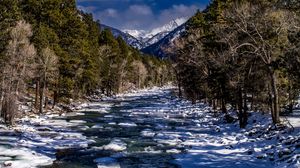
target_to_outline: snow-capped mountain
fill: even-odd
[[[138,49],[141,49],[146,47],[145,43],[144,43],[141,41],[137,39],[131,35],[127,33],[125,33],[115,28],[105,25],[102,24],[100,25],[101,29],[105,29],[107,28],[111,30],[114,36],[115,37],[117,37],[121,36],[126,43],[131,46]]]
[[[126,30],[122,31],[112,27],[105,25],[101,24],[101,29],[106,29],[106,28],[110,29],[115,37],[121,36],[126,43],[133,47],[141,50],[146,53],[156,55],[160,57],[164,57],[165,55],[162,49],[162,47],[164,47],[170,43],[185,30],[185,26],[186,19],[184,18],[179,18],[181,19],[177,19],[173,20],[169,23],[161,27],[157,28],[154,29],[150,31],[140,30]]]
[[[147,47],[142,49],[141,51],[145,53],[157,56],[161,58],[164,58],[168,56],[166,50],[164,49],[169,48],[171,48],[174,43],[173,43],[175,39],[176,39],[183,35],[186,31],[186,24],[182,24],[182,25],[178,27],[172,31],[170,32],[165,36],[157,42]]]
[[[172,31],[183,24],[188,19],[184,18],[180,18],[173,20],[167,24],[161,27],[159,27],[149,31],[141,30],[124,30],[122,31],[131,35],[142,42],[146,45],[146,47],[151,45],[159,41],[160,40]]]

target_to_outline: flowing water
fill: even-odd
[[[0,130],[0,167],[4,161],[11,160],[13,167],[31,167],[21,164],[34,165],[40,165],[48,163],[48,158],[57,158],[52,165],[38,167],[41,168],[113,168],[169,168],[184,167],[189,168],[196,167],[211,168],[220,167],[229,168],[233,167],[242,168],[259,168],[274,167],[273,163],[263,159],[257,159],[255,154],[249,154],[248,149],[262,149],[270,143],[267,139],[262,142],[259,138],[257,143],[253,143],[254,139],[250,139],[241,132],[237,124],[224,124],[214,113],[210,113],[210,107],[200,103],[193,105],[189,101],[180,100],[172,95],[172,89],[153,89],[123,96],[117,98],[88,104],[84,109],[61,117],[29,119],[21,123],[21,131]],[[25,149],[18,149],[24,147]]]
[[[156,95],[145,95],[137,97],[133,96],[125,97],[121,99],[112,100],[101,102],[104,104],[110,104],[111,108],[105,112],[102,107],[101,103],[96,106],[91,106],[92,111],[86,110],[83,115],[77,115],[61,118],[62,120],[73,121],[82,120],[86,122],[79,125],[72,128],[72,129],[82,133],[89,139],[95,140],[86,148],[79,148],[59,150],[56,155],[57,159],[52,166],[46,166],[46,168],[70,168],[83,167],[81,168],[97,167],[95,160],[98,159],[106,165],[125,167],[171,167],[178,167],[173,161],[174,159],[172,154],[166,152],[167,150],[174,149],[174,146],[170,146],[166,144],[161,144],[154,140],[154,133],[162,129],[171,129],[175,126],[181,126],[189,123],[179,120],[169,120],[165,115],[160,113],[160,109],[169,106],[165,103],[174,98],[170,90],[165,90],[164,94]],[[104,148],[102,147],[112,142],[119,143],[119,148],[124,148],[115,150],[110,148]],[[95,111],[98,105],[99,111]],[[145,136],[140,135],[144,132]],[[178,151],[183,150],[179,148]]]

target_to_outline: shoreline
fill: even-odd
[[[51,165],[56,159],[56,149],[65,149],[87,147],[92,141],[88,139],[80,133],[75,131],[68,127],[79,125],[81,123],[75,120],[68,122],[64,120],[58,120],[54,118],[61,118],[72,115],[83,115],[79,113],[86,111],[84,109],[94,104],[99,104],[106,101],[113,100],[119,97],[127,96],[131,96],[138,93],[160,88],[158,87],[152,87],[138,90],[135,89],[125,92],[112,97],[103,97],[89,101],[92,99],[87,98],[72,102],[68,105],[64,104],[57,105],[53,109],[49,109],[42,114],[33,113],[29,106],[22,105],[22,117],[16,118],[15,126],[8,126],[4,124],[0,124],[0,161],[4,162],[0,166],[7,167],[25,168]],[[55,138],[43,137],[38,134],[41,132],[46,132],[48,133]],[[163,88],[172,88],[172,86],[164,86]],[[70,108],[67,111],[63,108]],[[95,111],[99,111],[101,109],[95,109]],[[14,160],[17,156],[18,160]],[[87,110],[91,112],[91,109]]]

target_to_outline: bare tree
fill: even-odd
[[[32,78],[33,74],[33,68],[31,64],[34,62],[34,57],[36,56],[36,52],[35,47],[31,44],[29,39],[32,35],[31,25],[23,21],[18,21],[15,27],[11,29],[10,35],[11,39],[7,47],[6,56],[5,60],[4,65],[1,70],[2,72],[2,84],[1,88],[3,93],[1,99],[2,107],[1,112],[2,112],[1,116],[4,118],[5,122],[9,124],[13,124],[13,120],[15,116],[18,109],[18,102],[20,98],[25,91],[26,87],[26,80]]]
[[[44,49],[43,49],[38,59],[38,66],[37,71],[39,78],[40,83],[39,96],[39,103],[40,101],[39,108],[39,112],[42,113],[43,113],[43,105],[44,103],[46,109],[47,107],[48,101],[47,94],[48,90],[48,86],[50,82],[56,79],[58,72],[58,58],[54,52],[48,47]]]
[[[134,75],[134,77],[138,79],[136,79],[138,88],[141,88],[143,86],[148,73],[146,68],[144,64],[140,61],[134,61],[132,64],[133,69],[135,77]]]
[[[279,98],[277,86],[277,78],[276,63],[280,55],[282,55],[290,46],[288,35],[289,30],[294,28],[293,24],[295,16],[292,12],[272,7],[266,7],[262,5],[249,2],[244,2],[242,3],[237,3],[232,5],[232,10],[229,10],[224,14],[225,20],[229,22],[232,30],[234,29],[235,34],[232,34],[224,38],[230,45],[231,52],[234,54],[240,54],[241,50],[245,54],[251,55],[254,57],[258,57],[265,66],[266,72],[268,74],[270,81],[269,85],[271,110],[273,121],[275,123],[279,123],[279,113],[280,109],[279,104]]]

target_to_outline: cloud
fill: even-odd
[[[128,12],[127,10],[128,14],[130,14],[145,15],[145,16],[152,15],[152,11],[150,7],[146,5],[131,5],[129,8]]]
[[[110,8],[105,11],[107,16],[110,17],[114,17],[112,18],[118,17],[118,11],[114,9]]]
[[[117,10],[112,8],[109,8],[103,11],[97,12],[95,15],[96,19],[100,19],[101,22],[102,20],[102,18],[106,20],[104,21],[109,21],[107,22],[114,20],[118,20],[119,14]]]
[[[171,8],[163,10],[162,10],[158,17],[160,24],[166,23],[174,19],[181,18],[186,18],[190,17],[200,8],[195,5],[192,5],[188,6],[181,4],[177,5],[173,5]]]
[[[142,29],[150,23],[144,22],[149,19],[154,22],[154,15],[152,10],[149,6],[145,5],[131,5],[126,9],[122,11],[118,11],[115,9],[109,8],[102,11],[98,12],[95,13],[95,17],[101,21],[102,23],[119,28],[128,28],[133,29],[135,28]]]
[[[201,6],[202,2],[191,2],[192,0],[181,1],[181,0],[164,1],[156,0],[77,0],[78,8],[87,12],[93,13],[96,20],[100,20],[101,23],[120,29],[131,29],[150,30],[154,28],[160,27],[165,24],[175,19],[180,18],[188,18],[194,14]]]
[[[85,6],[78,5],[77,7],[78,9],[83,11],[84,12],[88,13],[92,13],[98,9],[94,6],[89,6],[85,7]]]

